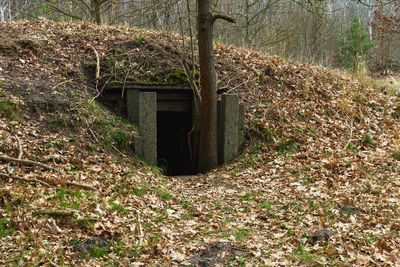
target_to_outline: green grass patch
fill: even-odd
[[[396,160],[400,160],[400,149],[396,150],[391,154],[392,158],[394,158]]]
[[[14,226],[10,223],[5,221],[4,219],[0,219],[0,237],[4,237],[9,235],[13,235],[15,231],[15,230]]]
[[[263,202],[265,203],[261,203],[257,206],[261,209],[263,209],[268,211],[271,210],[272,206],[272,204],[267,202]]]
[[[236,231],[235,234],[235,238],[240,241],[249,236],[250,236],[250,231],[245,229],[240,229]]]
[[[369,134],[365,134],[363,137],[363,144],[368,146],[375,147],[376,145],[376,143]]]
[[[163,189],[158,189],[157,191],[157,195],[164,201],[168,201],[172,199],[173,197],[174,196],[170,193],[162,190]]]
[[[93,220],[84,218],[82,219],[77,219],[75,220],[79,227],[83,229],[89,230],[93,229]]]
[[[254,195],[252,195],[252,194],[248,192],[240,198],[242,199],[240,200],[245,201],[249,201],[254,200]]]
[[[104,247],[94,247],[90,249],[90,255],[95,258],[100,258],[106,255],[110,252],[108,246]]]
[[[353,152],[357,152],[357,148],[351,143],[349,143],[346,148],[347,149]]]
[[[299,148],[294,139],[288,139],[286,140],[281,140],[278,145],[278,153],[284,156],[290,156],[290,155],[299,151]]]
[[[140,186],[142,187],[138,187],[133,189],[133,193],[138,196],[144,196],[147,192],[147,186]]]
[[[110,206],[111,206],[110,209],[112,212],[117,211],[121,213],[125,213],[125,214],[129,212],[122,204],[113,202]]]
[[[10,101],[0,101],[0,116],[3,116],[7,118],[12,121],[20,121],[22,118],[22,116],[18,106],[19,105]]]
[[[292,258],[299,262],[304,264],[308,264],[312,266],[319,263],[319,257],[306,250],[303,243],[300,243],[298,250],[294,251],[292,254]]]

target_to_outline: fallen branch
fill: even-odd
[[[59,83],[52,87],[52,91],[58,87],[62,85],[73,81],[73,79],[69,79],[71,80],[64,81]]]
[[[47,187],[55,187],[55,185],[52,185],[40,180],[34,178],[30,179],[22,177],[16,176],[12,176],[5,174],[0,174],[0,177],[4,178],[13,179],[26,182],[33,183],[38,183],[43,185]]]
[[[0,160],[11,162],[16,162],[25,164],[29,165],[38,166],[46,169],[55,171],[63,175],[65,175],[66,174],[62,171],[56,168],[50,166],[46,164],[30,160],[16,159],[18,158],[8,157],[0,155]]]
[[[54,184],[50,184],[41,180],[34,178],[30,178],[32,179],[17,176],[13,176],[5,174],[0,174],[0,177],[9,179],[13,179],[26,182],[33,183],[38,183],[43,185],[47,187],[56,187],[56,185]],[[59,183],[63,185],[74,186],[90,190],[94,191],[98,190],[95,187],[88,185],[78,183],[74,182],[67,182],[69,181],[65,182]]]
[[[94,187],[89,185],[81,184],[80,183],[65,181],[67,182],[63,182],[60,184],[63,184],[73,186],[79,187],[90,190],[96,191],[97,189]]]
[[[18,155],[18,159],[21,160],[22,158],[23,152],[20,140],[17,135],[14,135],[14,136],[17,141],[18,149],[19,151]]]
[[[96,136],[90,127],[88,129],[90,133],[94,139],[95,142],[98,143],[99,143],[99,142]]]
[[[16,134],[14,136],[15,140],[16,138],[19,153],[18,154],[18,159],[21,159],[23,154],[23,153],[20,140]],[[7,170],[8,174],[12,174],[15,170],[14,166],[10,163],[8,163],[7,166]]]
[[[92,46],[90,46],[91,48],[94,52],[96,59],[96,71],[95,76],[96,80],[98,80],[100,76],[100,58],[98,53],[96,49]]]
[[[97,98],[101,95],[107,85],[113,76],[110,76],[106,82],[105,82],[100,91],[97,90],[98,89],[96,85],[97,94],[97,95],[92,98],[89,102],[90,103],[91,103]]]
[[[92,46],[90,46],[90,47],[94,52],[96,59],[96,70],[95,74],[96,86],[96,90],[99,94],[98,87],[100,75],[100,60],[99,55],[96,49]]]
[[[100,143],[99,142],[96,136],[92,130],[89,124],[89,123],[85,117],[84,119],[87,125],[89,133],[91,134],[93,138],[96,143]]]
[[[52,210],[43,209],[35,211],[36,214],[39,214],[53,216],[72,216],[78,211],[72,210]]]

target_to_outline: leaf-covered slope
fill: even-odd
[[[18,158],[17,135],[22,144],[23,158],[44,162],[67,172],[67,177],[55,178],[59,174],[36,167],[14,164],[15,175],[28,179],[36,179],[59,185],[57,189],[10,179],[0,180],[0,259],[1,263],[24,262],[53,262],[58,264],[133,263],[164,265],[205,261],[236,265],[250,263],[255,265],[370,264],[399,264],[399,154],[399,108],[398,88],[387,86],[381,87],[364,78],[359,81],[343,73],[316,66],[287,61],[267,54],[217,44],[215,48],[219,87],[239,95],[246,104],[246,134],[248,146],[237,160],[208,174],[182,180],[163,177],[148,166],[120,153],[128,153],[130,126],[91,101],[96,94],[96,84],[92,78],[95,68],[94,48],[101,57],[101,81],[97,90],[108,80],[147,82],[168,82],[172,74],[181,68],[179,52],[180,42],[177,36],[130,28],[102,27],[81,23],[57,23],[46,20],[0,23],[0,34],[10,38],[0,40],[0,80],[2,112],[0,135],[0,154]],[[81,257],[72,247],[88,237],[105,239],[109,246],[92,250],[89,257]],[[61,217],[39,214],[42,209],[76,210],[73,216]],[[99,190],[92,192],[65,185],[65,180],[94,186]],[[0,173],[7,173],[7,162],[2,161]]]

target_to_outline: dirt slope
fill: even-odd
[[[21,21],[0,24],[0,35],[8,37],[0,39],[0,110],[1,114],[0,155],[15,157],[22,151],[22,158],[45,163],[66,173],[65,175],[39,167],[1,161],[0,173],[14,177],[0,179],[0,264],[51,263],[61,265],[127,264],[163,265],[194,264],[315,265],[322,264],[399,265],[400,224],[398,207],[400,182],[398,172],[400,155],[399,140],[399,88],[389,85],[381,86],[365,78],[358,81],[345,74],[320,67],[291,62],[264,54],[218,44],[215,49],[220,89],[227,86],[231,92],[238,93],[246,104],[246,134],[248,146],[237,160],[208,174],[183,180],[163,177],[156,169],[130,157],[131,137],[134,128],[92,101],[97,92],[93,76],[95,65],[94,47],[101,59],[101,79],[97,91],[106,80],[157,82],[170,82],[180,69],[179,40],[176,36],[143,30],[37,20],[33,22]],[[93,191],[70,185],[66,180],[96,187]],[[49,210],[62,210],[62,214],[43,214]],[[39,184],[31,179],[43,180],[50,185]],[[32,180],[29,184],[16,177]]]

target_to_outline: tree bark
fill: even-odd
[[[200,75],[200,81],[202,102],[200,114],[200,130],[199,159],[198,168],[201,173],[206,172],[218,166],[217,143],[217,114],[216,91],[216,77],[212,38],[213,22],[213,16],[210,10],[211,8],[211,0],[197,0],[198,15],[197,18],[199,55]]]
[[[101,9],[102,1],[100,0],[91,0],[91,10],[93,18],[96,24],[101,25],[103,23],[102,18],[102,14]]]
[[[200,119],[199,123],[200,129],[198,167],[199,172],[204,173],[218,166],[217,143],[217,101],[216,76],[213,46],[213,24],[216,19],[223,19],[233,23],[235,21],[228,17],[221,15],[213,15],[211,11],[211,0],[197,0],[197,8],[198,12],[197,16],[199,59],[200,71],[201,101]]]

